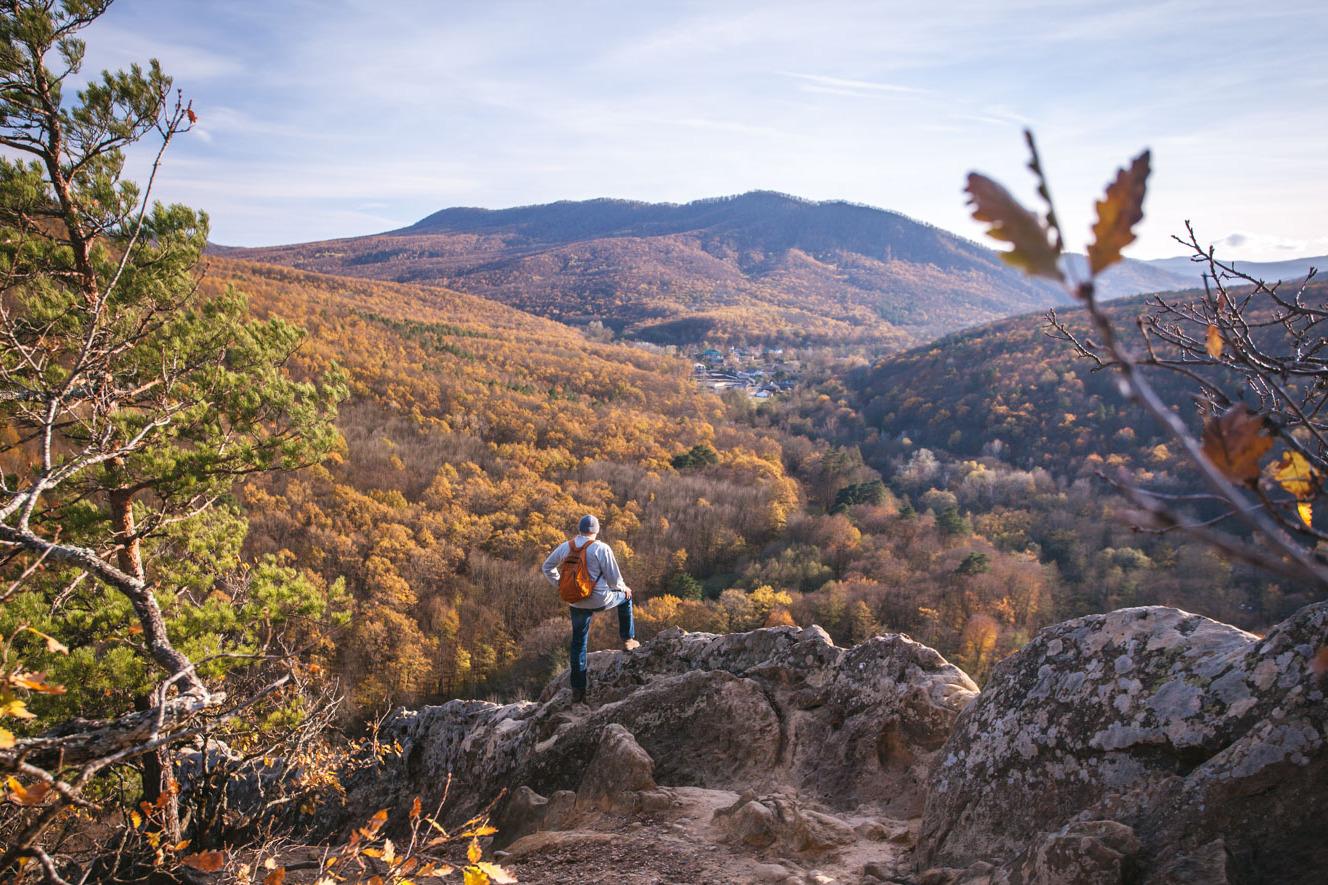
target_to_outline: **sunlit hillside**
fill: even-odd
[[[1186,485],[1198,482],[1195,474],[1171,475],[1186,459],[1173,456],[1174,444],[1154,421],[1121,396],[1117,376],[1076,355],[1071,345],[1054,337],[1044,315],[1027,315],[972,329],[850,371],[843,376],[861,423],[846,422],[844,439],[864,440],[867,433],[875,433],[882,453],[901,438],[961,457],[995,455],[1022,468],[1044,468],[1067,478],[1122,467]],[[1168,402],[1191,423],[1197,424],[1192,380],[1182,374],[1149,370],[1149,375]],[[1137,348],[1142,346],[1134,319],[1156,305],[1156,300],[1148,296],[1115,301],[1108,309]],[[1267,322],[1272,313],[1266,300],[1249,309],[1255,339],[1275,341],[1279,327]],[[1080,338],[1092,339],[1082,310],[1062,309],[1059,316]],[[1328,284],[1313,282],[1302,296],[1312,300],[1328,294]],[[1195,292],[1165,296],[1182,301],[1198,296]],[[821,422],[818,433],[836,432]]]
[[[1123,429],[1136,420],[1108,391],[1074,392],[1098,379],[1043,337],[1036,318],[1019,318],[841,375],[762,406],[740,397],[725,402],[695,387],[688,363],[640,345],[596,343],[572,329],[477,297],[433,288],[329,276],[214,258],[208,286],[235,285],[249,293],[255,311],[285,315],[310,331],[298,360],[305,371],[337,363],[349,371],[353,393],[338,419],[346,450],[324,466],[249,484],[250,553],[279,553],[331,580],[344,576],[356,604],[352,623],[338,644],[339,668],[359,703],[529,691],[560,664],[566,629],[562,605],[536,572],[538,563],[584,511],[598,513],[635,589],[643,636],[670,624],[718,632],[782,622],[818,623],[846,643],[886,628],[917,634],[981,676],[996,658],[1057,617],[1133,603],[1164,600],[1256,627],[1281,609],[1255,582],[1173,539],[1139,538],[1111,517],[1114,497],[1074,479],[1113,450],[1163,480],[1172,464],[1141,427],[1129,446],[1100,445],[1066,424],[1065,411],[1100,409]],[[937,420],[920,422],[906,411],[925,401]],[[929,445],[950,462],[920,462],[916,452]],[[980,387],[997,411],[979,412]]]
[[[615,330],[644,340],[690,344],[698,341],[835,345],[862,344],[895,349],[971,324],[1051,304],[1063,297],[1054,287],[1026,280],[983,246],[892,212],[841,202],[814,202],[768,192],[677,205],[594,199],[504,210],[448,209],[430,216],[410,227],[378,236],[230,252],[242,256],[318,271],[398,281],[437,283],[488,296],[530,312],[579,325],[598,319]]]
[[[298,358],[304,370],[339,364],[351,374],[352,396],[338,422],[347,443],[344,453],[322,467],[253,484],[246,491],[252,552],[289,551],[297,561],[332,578],[345,576],[358,602],[351,634],[341,646],[344,667],[357,681],[357,697],[374,700],[455,693],[512,665],[529,633],[564,610],[534,567],[584,512],[598,512],[635,586],[658,587],[681,559],[704,574],[779,531],[798,502],[796,488],[783,472],[778,444],[724,422],[721,402],[696,388],[685,363],[635,347],[590,343],[574,330],[472,296],[214,259],[208,286],[234,284],[249,294],[255,311],[283,315],[304,324],[310,335]],[[700,442],[715,446],[720,462],[699,477],[677,475],[670,458]]]

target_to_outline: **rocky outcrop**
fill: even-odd
[[[1045,873],[1061,862],[1094,865],[1083,881],[1124,881],[1122,870],[1137,869],[1142,881],[1311,882],[1328,866],[1328,841],[1322,837],[1328,814],[1328,717],[1324,676],[1312,665],[1318,650],[1328,644],[1328,603],[1306,607],[1263,639],[1202,617],[1163,607],[1135,608],[1077,619],[1045,629],[1029,645],[997,666],[979,699],[965,711],[941,754],[928,787],[918,860],[924,865],[961,869],[978,862],[998,864],[1009,881],[1076,881]],[[1103,827],[1110,822],[1131,831],[1131,838],[1102,839]],[[1099,835],[1083,833],[1090,821]]]
[[[1044,834],[1034,840],[1018,858],[999,867],[987,861],[975,861],[965,868],[934,867],[917,876],[917,885],[1119,885],[1138,882],[1135,859],[1139,849],[1139,841],[1130,827],[1113,821],[1084,821],[1070,824],[1056,832]]]
[[[921,787],[959,712],[977,692],[972,681],[933,650],[901,635],[881,636],[848,650],[836,647],[821,628],[776,627],[740,634],[716,635],[667,630],[634,652],[603,652],[590,655],[591,706],[573,706],[563,676],[550,683],[539,701],[504,705],[462,700],[414,711],[398,711],[381,727],[380,742],[401,747],[400,754],[348,776],[350,807],[407,807],[415,795],[439,792],[450,776],[451,815],[469,816],[506,790],[510,795],[523,786],[542,798],[568,790],[596,796],[591,805],[608,801],[585,781],[600,778],[597,755],[645,780],[643,758],[652,762],[648,777],[660,785],[765,790],[787,786],[816,801],[844,809],[870,803],[904,818],[921,812]]]
[[[1163,607],[1129,609],[1056,624],[997,666],[981,696],[968,678],[934,651],[901,635],[880,636],[851,649],[837,648],[821,629],[782,627],[721,636],[668,630],[635,651],[592,654],[590,704],[573,704],[562,676],[548,684],[538,701],[504,705],[465,700],[392,715],[380,730],[380,744],[400,749],[347,773],[347,808],[406,810],[418,794],[430,805],[450,781],[446,816],[456,821],[491,807],[499,833],[494,845],[533,880],[617,881],[892,882],[914,885],[1010,885],[1313,882],[1328,865],[1328,707],[1323,660],[1328,642],[1328,603],[1304,609],[1262,638],[1199,616]],[[634,868],[644,850],[659,859],[657,868]],[[594,850],[600,867],[586,867],[585,854]]]
[[[1132,828],[1114,821],[1087,821],[1071,823],[1054,833],[1042,835],[1012,866],[1008,880],[1013,885],[1054,885],[1058,883],[1076,883],[1080,885],[1117,885],[1134,879],[1134,859],[1141,845]]]

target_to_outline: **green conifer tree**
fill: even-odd
[[[327,617],[333,590],[275,561],[244,568],[239,556],[246,523],[229,493],[237,480],[252,473],[315,464],[340,442],[332,421],[346,390],[341,374],[299,379],[287,367],[304,333],[280,319],[254,320],[236,290],[206,297],[200,290],[200,258],[207,241],[208,218],[194,209],[151,201],[152,184],[168,147],[197,117],[155,61],[91,80],[74,94],[86,47],[77,34],[106,10],[110,0],[18,0],[0,7],[0,143],[9,155],[0,159],[0,575],[10,590],[0,612],[0,638],[12,639],[27,626],[57,638],[47,645],[9,643],[31,669],[42,668],[66,684],[67,694],[51,698],[27,733],[69,716],[129,717],[128,704],[154,708],[166,724],[221,704],[220,675],[286,621]],[[136,145],[156,152],[145,187],[125,179],[126,150]],[[69,766],[112,747],[88,740],[59,760]],[[26,740],[0,749],[0,771],[14,770]],[[145,791],[153,795],[152,772],[169,779],[169,769],[150,765]]]

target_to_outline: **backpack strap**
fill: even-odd
[[[582,548],[582,554],[585,564],[587,575],[595,586],[597,586],[602,574],[593,574],[590,568],[591,562],[588,556],[588,551],[598,540],[589,540]]]

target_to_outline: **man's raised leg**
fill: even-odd
[[[632,599],[628,598],[617,607],[619,626],[619,634],[622,641],[624,650],[631,650],[639,647],[639,643],[635,639],[633,607]]]

